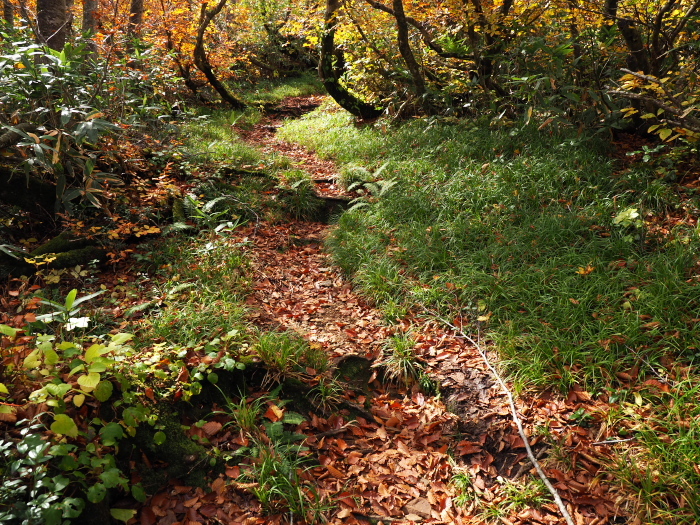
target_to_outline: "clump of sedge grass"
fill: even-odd
[[[415,340],[410,332],[397,334],[388,339],[384,349],[383,357],[379,364],[385,368],[387,374],[392,380],[396,380],[408,385],[419,379],[423,371],[423,366],[417,358],[415,351]]]

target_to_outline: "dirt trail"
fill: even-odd
[[[441,397],[378,382],[375,373],[353,391],[345,393],[345,401],[365,408],[365,417],[353,418],[345,408],[332,415],[315,414],[299,428],[308,436],[306,443],[315,453],[322,465],[308,472],[322,495],[329,497],[337,507],[327,517],[332,524],[401,523],[482,523],[476,516],[485,502],[507,509],[511,495],[504,493],[503,480],[527,477],[532,469],[502,393],[494,383],[477,351],[435,321],[410,315],[397,326],[384,324],[381,314],[354,292],[352,286],[322,251],[322,242],[330,227],[319,223],[293,222],[278,224],[261,223],[237,230],[234,235],[252,241],[250,254],[254,267],[254,292],[248,300],[254,323],[269,329],[296,331],[338,362],[353,355],[379,362],[387,339],[397,331],[411,330],[416,339],[416,352],[429,375],[439,386]],[[568,505],[577,523],[596,525],[617,523],[608,485],[600,472],[607,448],[599,447],[597,452],[575,453],[599,437],[593,430],[570,423],[569,415],[582,406],[594,411],[596,405],[587,394],[574,392],[566,400],[550,396],[520,401],[519,411],[531,437],[531,444],[546,465],[547,472]],[[253,129],[242,134],[245,140],[264,151],[284,154],[322,183],[321,192],[338,194],[333,163],[319,159],[312,153],[275,137],[281,115],[297,116],[321,103],[320,97],[302,97],[289,100]],[[204,502],[208,497],[214,523],[285,523],[286,516],[261,516],[258,508],[234,484],[225,484],[215,480],[211,494],[183,492],[182,501],[196,494]],[[504,510],[502,523],[533,524],[564,523],[553,502],[539,507]],[[573,452],[570,465],[559,464],[541,435],[534,435],[534,426],[549,427],[552,440]],[[466,504],[458,505],[456,491],[450,484],[456,462],[472,481]]]

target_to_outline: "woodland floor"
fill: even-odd
[[[333,524],[426,522],[431,523],[481,523],[482,502],[509,508],[508,480],[537,478],[511,417],[506,397],[490,375],[478,351],[440,323],[415,311],[394,326],[384,322],[380,313],[360,297],[323,251],[323,239],[332,226],[310,222],[259,223],[239,228],[230,235],[251,241],[249,255],[254,267],[254,293],[248,298],[251,322],[268,329],[293,330],[327,353],[336,362],[358,356],[379,363],[384,343],[394,332],[411,330],[417,341],[416,352],[426,370],[439,386],[440,397],[378,380],[376,367],[344,396],[348,402],[366,407],[364,416],[351,420],[346,409],[332,415],[315,414],[298,428],[321,464],[309,472],[320,492],[338,506],[327,516]],[[516,404],[534,450],[578,525],[625,523],[628,517],[618,515],[623,498],[612,489],[604,468],[614,444],[601,444],[612,430],[599,423],[583,427],[573,414],[583,407],[589,413],[605,414],[605,405],[592,399],[586,392],[572,391],[566,399],[548,392],[521,396]],[[176,482],[147,502],[140,514],[141,524],[208,523],[284,523],[288,516],[264,516],[243,485],[236,483],[239,468],[232,468],[211,484],[211,491],[184,486]],[[322,195],[340,195],[334,163],[317,158],[314,153],[276,138],[275,132],[284,117],[295,117],[319,105],[323,97],[300,97],[286,101],[252,129],[241,134],[245,140],[266,152],[288,156],[295,166],[310,173]],[[499,520],[503,523],[534,524],[564,523],[555,503],[551,502],[537,508],[525,505]],[[473,482],[471,501],[458,506],[456,489],[450,484],[455,465],[469,473]],[[208,437],[216,444],[245,439],[222,432]],[[549,428],[549,436],[534,432],[536,428]]]

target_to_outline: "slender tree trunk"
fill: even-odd
[[[81,31],[84,33],[88,33],[91,35],[95,34],[97,26],[98,4],[98,0],[82,0],[82,20]]]
[[[204,46],[204,38],[207,27],[218,13],[222,10],[227,0],[220,0],[218,4],[211,10],[207,10],[207,3],[202,4],[195,48],[194,51],[194,61],[196,66],[200,69],[214,89],[218,92],[222,99],[235,109],[244,109],[247,105],[233,96],[219,80],[214,72],[206,54]]]
[[[137,39],[140,35],[140,27],[143,21],[144,7],[144,0],[131,0],[130,4],[129,19],[127,31],[127,44],[126,46],[127,54],[131,55],[134,50],[134,39]]]
[[[410,46],[408,26],[405,14],[402,0],[392,0],[394,14],[397,24],[397,37],[399,50],[410,73],[414,84],[417,97],[421,97],[426,93],[425,83],[421,71],[421,67],[417,62]]]
[[[37,19],[39,35],[42,41],[48,45],[51,49],[58,50],[62,50],[66,42],[68,20],[66,4],[66,0],[37,0]]]
[[[628,64],[630,70],[637,71],[641,71],[647,74],[651,72],[649,57],[644,45],[642,36],[634,21],[626,18],[618,17],[619,0],[606,0],[604,6],[604,16],[609,20],[608,27],[614,24],[616,24],[625,41],[627,47],[630,53],[628,59]]]
[[[478,34],[473,26],[469,28],[468,33],[475,55],[475,60],[480,83],[484,90],[495,92],[499,97],[504,97],[508,95],[507,91],[500,86],[495,77],[496,75],[497,66],[494,62],[493,58],[498,56],[505,42],[496,40],[493,35],[493,29],[484,11],[481,0],[463,0],[464,4],[471,3],[477,15],[478,22],[481,27],[481,34]],[[508,1],[503,3],[500,15],[499,26],[504,20],[508,15],[513,2]]]
[[[183,80],[187,88],[198,98],[202,98],[198,92],[199,87],[192,77],[191,72],[191,63],[182,63],[180,50],[175,47],[172,36],[172,32],[168,29],[166,32],[166,48],[170,53],[173,60],[178,70],[178,73]]]
[[[337,12],[340,8],[340,0],[327,0],[324,18],[324,30],[321,39],[321,49],[318,69],[320,78],[329,95],[342,107],[355,116],[364,119],[371,119],[380,116],[383,110],[361,100],[350,93],[340,82],[344,66],[344,59],[342,51],[336,48],[334,40],[337,20]]]
[[[98,0],[82,0],[82,16],[81,31],[84,35],[88,35],[89,40],[87,42],[88,48],[92,54],[97,53],[97,46],[93,38],[96,32],[97,26],[97,20],[99,4]]]
[[[3,0],[3,18],[9,27],[13,27],[14,23],[14,7],[10,0]]]
[[[74,0],[65,0],[66,10],[66,41],[72,41],[74,35],[73,32],[73,12]]]
[[[580,86],[583,75],[582,66],[580,62],[583,54],[580,42],[580,33],[576,18],[576,13],[577,5],[576,0],[568,0],[568,6],[571,14],[570,25],[569,23],[571,38],[573,43],[572,46],[575,65],[573,76],[575,85]]]

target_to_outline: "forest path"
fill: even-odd
[[[248,239],[254,274],[254,291],[248,299],[252,322],[266,329],[295,331],[337,363],[354,357],[374,364],[367,375],[343,394],[344,403],[365,408],[362,416],[353,417],[346,408],[314,414],[298,428],[308,436],[305,445],[313,450],[321,465],[309,472],[320,493],[337,506],[327,518],[333,524],[398,523],[483,523],[474,516],[486,511],[483,502],[502,503],[504,523],[562,523],[558,508],[552,503],[514,508],[502,489],[508,480],[534,479],[524,445],[512,420],[506,398],[492,379],[478,351],[439,322],[413,313],[394,325],[386,324],[381,313],[355,292],[352,285],[323,251],[323,240],[332,227],[322,223],[294,221],[279,223],[260,222],[237,229],[233,234],[239,240]],[[299,146],[282,141],[274,134],[283,116],[297,117],[321,104],[323,97],[298,97],[286,101],[252,129],[241,133],[244,140],[267,153],[285,155],[316,179],[319,194],[338,196],[343,193],[336,183],[337,167]],[[573,470],[549,461],[548,469],[577,523],[596,524],[610,523],[616,508],[606,495],[607,486],[596,478],[601,466],[595,458],[578,456]],[[569,439],[569,447],[584,439],[593,440],[586,429],[570,424],[568,417],[583,401],[590,404],[590,397],[559,399],[553,396],[519,401],[519,412],[532,437],[534,426],[548,427],[557,439]],[[428,394],[415,385],[409,387],[382,381],[381,359],[392,335],[411,333],[418,362],[440,390],[440,397]],[[241,503],[240,494],[226,505],[226,515],[237,523],[284,523],[286,516],[261,517],[257,508]],[[451,484],[455,462],[471,483],[461,493]],[[551,454],[541,433],[530,440],[540,458]]]

